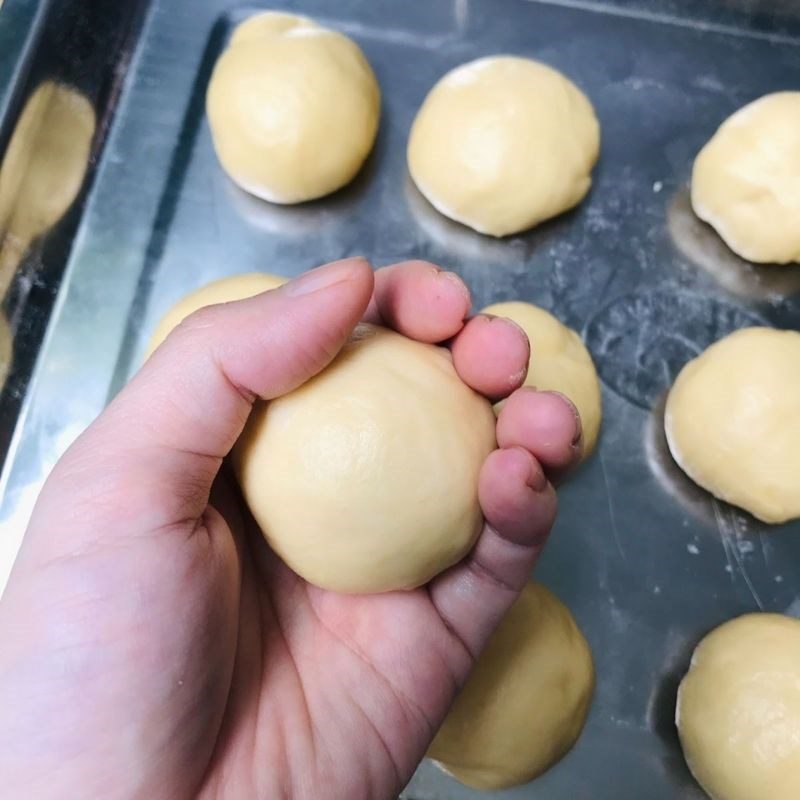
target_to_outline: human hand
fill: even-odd
[[[573,408],[556,394],[518,388],[524,378],[529,343],[509,321],[478,317],[464,323],[471,303],[461,279],[418,261],[373,271],[365,261],[353,258],[320,268],[278,289],[245,301],[201,310],[182,324],[63,457],[44,486],[0,606],[0,773],[4,798],[307,798],[391,798],[406,784],[492,630],[526,581],[555,517],[556,497],[550,479],[578,462],[581,429]],[[498,449],[488,456],[480,475],[479,496],[487,524],[468,558],[415,591],[359,596],[330,593],[305,583],[274,556],[251,520],[223,461],[243,427],[255,397],[278,397],[307,380],[331,361],[361,318],[387,325],[424,342],[449,342],[456,368],[464,381],[493,400],[511,394],[498,419]]]

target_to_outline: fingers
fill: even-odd
[[[470,320],[452,342],[451,349],[455,367],[462,380],[477,391],[493,400],[504,397],[522,385],[526,375],[530,352],[530,344],[523,330],[507,318],[478,315]]]
[[[433,264],[422,261],[409,261],[385,267],[376,271],[374,295],[365,317],[365,321],[392,327],[410,338],[429,343],[441,342],[454,336],[462,327],[471,306],[470,293],[463,281],[454,273],[445,271]]]
[[[494,451],[486,460],[479,478],[479,496],[486,522],[478,541],[466,559],[435,578],[428,586],[431,600],[448,628],[474,658],[480,653],[493,630],[527,581],[554,521],[557,504],[555,492],[535,458],[525,448],[511,447]]]
[[[557,392],[538,391],[530,387],[524,387],[514,392],[505,402],[499,414],[497,429],[498,447],[520,446],[528,450],[540,463],[552,481],[557,481],[579,463],[582,451],[582,429],[579,415],[574,405],[563,395]]]
[[[373,288],[373,272],[366,260],[352,258],[316,269],[278,289],[240,302],[205,308],[189,317],[173,332],[92,426],[80,437],[58,465],[43,493],[39,510],[72,508],[79,527],[82,515],[101,527],[106,515],[116,531],[124,528],[129,518],[131,527],[151,529],[197,518],[205,509],[214,476],[243,428],[255,397],[270,398],[289,392],[325,367],[341,348],[366,309]]]

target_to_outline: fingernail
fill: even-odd
[[[575,447],[581,442],[582,436],[582,422],[579,411],[571,399],[561,392],[554,390],[547,390],[547,393],[557,396],[565,402],[573,414],[575,421],[575,433],[571,442],[571,447]]]
[[[526,482],[529,488],[538,493],[544,491],[548,483],[547,478],[541,468],[538,464],[532,464],[528,481]]]
[[[471,308],[472,302],[470,291],[459,275],[451,271],[440,271],[437,277],[450,283],[456,286],[463,297],[465,301],[467,312]]]
[[[284,285],[283,289],[284,293],[290,296],[299,296],[306,295],[329,288],[334,285],[351,280],[354,274],[354,263],[361,262],[367,263],[365,259],[357,259],[351,258],[335,262],[313,269]]]

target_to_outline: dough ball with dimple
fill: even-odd
[[[474,543],[483,521],[478,499],[478,474],[485,459],[495,446],[495,420],[490,403],[460,381],[447,349],[417,342],[378,326],[360,325],[342,351],[325,370],[294,391],[268,403],[257,404],[234,451],[234,465],[248,506],[273,550],[299,575],[319,587],[346,592],[377,592],[417,587],[462,558]]]
[[[800,516],[800,333],[760,327],[739,330],[716,342],[682,369],[668,394],[665,413],[665,433],[673,458],[694,481],[717,497],[745,509],[765,522],[777,523]]]
[[[598,437],[602,414],[602,401],[599,379],[591,356],[579,335],[545,310],[527,302],[512,301],[494,304],[483,309],[483,313],[509,318],[521,327],[528,336],[531,347],[531,355],[525,384],[541,390],[558,391],[570,399],[579,412],[583,431],[583,458],[587,457],[594,448]]]
[[[168,334],[193,312],[210,305],[231,302],[247,298],[278,287],[289,280],[283,277],[265,273],[247,273],[222,278],[211,282],[188,294],[171,307],[161,319],[155,329],[148,344],[145,357],[147,357],[167,338]]]
[[[561,73],[539,62],[519,57],[497,55],[465,64],[445,75],[428,94],[414,121],[408,147],[408,167],[415,184],[431,204],[443,214],[482,233],[503,237],[529,228],[578,204],[591,186],[590,172],[599,155],[599,126],[592,107],[586,96]]]
[[[699,217],[712,225],[732,250],[749,261],[785,263],[800,261],[800,91],[787,91],[767,95],[742,108],[724,122],[695,159],[692,177],[692,206]]]
[[[754,612],[721,625],[704,638],[693,654],[690,668],[679,687],[676,722],[687,763],[698,781],[713,800],[796,800],[800,795],[800,620],[779,614]]]
[[[529,583],[493,635],[429,749],[428,756],[463,783],[482,789],[498,789],[530,781],[550,768],[571,749],[584,726],[594,688],[594,668],[590,648],[568,609],[548,590],[538,583]]]
[[[207,94],[207,111],[215,149],[224,169],[241,188],[267,201],[286,204],[303,202],[329,194],[349,182],[358,171],[372,147],[376,135],[380,111],[380,91],[372,69],[358,46],[344,35],[321,27],[309,19],[269,11],[245,21],[233,34],[230,44],[216,63]]]

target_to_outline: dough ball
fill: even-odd
[[[482,312],[509,318],[523,328],[531,343],[531,357],[525,385],[533,386],[540,390],[558,391],[568,397],[577,408],[581,418],[584,444],[583,457],[587,457],[594,448],[598,437],[602,414],[602,403],[599,379],[592,359],[580,336],[547,311],[527,302],[514,301],[494,304],[485,308]]]
[[[380,90],[371,68],[358,46],[350,39],[302,17],[271,12],[251,18],[236,29],[228,47],[216,63],[207,94],[207,110],[214,146],[222,165],[233,181],[245,190],[261,198],[276,203],[297,203],[327,195],[349,182],[355,176],[372,147],[376,135],[380,111]]]
[[[590,648],[569,611],[553,594],[540,584],[529,583],[493,635],[429,749],[428,756],[463,783],[481,789],[498,789],[527,782],[540,775],[561,759],[575,743],[585,722],[594,688],[594,669]]]
[[[0,392],[4,387],[9,373],[11,369],[13,356],[13,335],[8,323],[4,315],[0,312]]]
[[[345,348],[324,371],[293,392],[268,403],[257,404],[234,451],[234,463],[247,504],[271,546],[294,571],[317,586],[342,592],[377,592],[417,587],[462,558],[473,544],[483,521],[477,494],[479,469],[495,446],[495,420],[490,404],[461,381],[446,349],[413,341],[378,326],[360,325]]]
[[[676,722],[687,763],[701,786],[714,800],[796,800],[800,795],[800,620],[778,614],[756,613],[743,616],[721,625],[704,638],[695,651],[690,668],[679,687]]]
[[[436,84],[426,98],[413,123],[408,148],[408,166],[413,179],[422,194],[441,213],[480,232],[500,236],[523,231],[578,204],[591,185],[590,171],[599,154],[599,126],[590,101],[570,80],[552,68],[530,59],[508,56],[494,56],[473,61],[451,71]]]
[[[797,419],[800,406],[800,333],[759,327],[740,329],[715,343],[682,369],[668,395],[665,413],[665,431],[670,450],[677,463],[694,481],[717,497],[744,509],[765,522],[778,523],[800,516],[800,426]]]
[[[168,334],[193,312],[207,306],[244,299],[278,287],[289,280],[283,277],[264,273],[248,273],[223,278],[209,283],[185,296],[167,311],[156,327],[147,346],[145,358],[149,357],[158,346],[167,338]]]
[[[800,260],[800,122],[800,92],[787,91],[764,96],[739,110],[724,122],[695,159],[692,178],[692,206],[698,216],[713,226],[730,248],[742,257],[754,262],[787,263]]]

